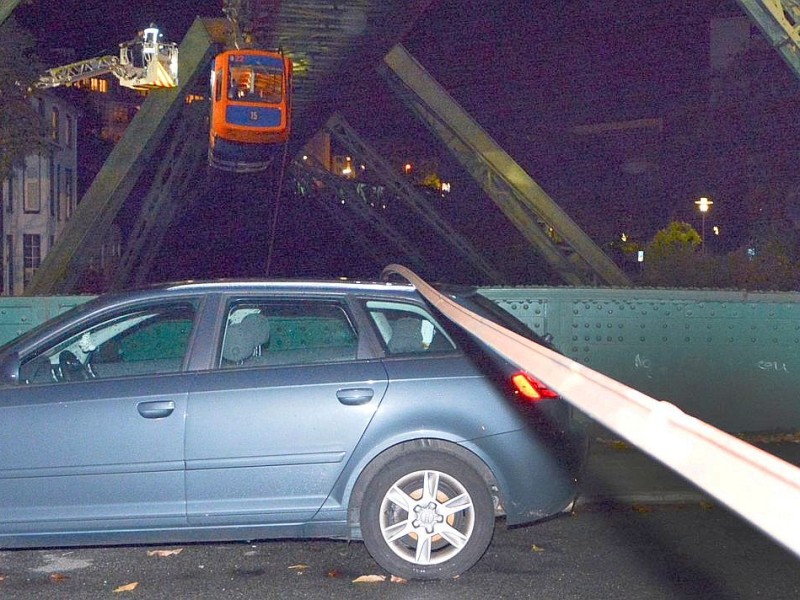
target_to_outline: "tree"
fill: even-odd
[[[43,70],[34,53],[35,45],[34,38],[30,33],[18,26],[14,18],[10,17],[0,25],[0,181],[6,179],[14,167],[22,164],[26,156],[42,149],[44,145],[44,126],[38,113],[30,101],[30,89]]]
[[[697,251],[702,242],[700,235],[692,226],[684,222],[672,222],[666,227],[658,231],[646,247],[644,267],[642,278],[644,284],[675,287],[709,286],[704,258]]]

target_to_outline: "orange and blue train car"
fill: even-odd
[[[267,168],[280,147],[289,138],[291,122],[291,89],[292,61],[279,52],[248,49],[226,51],[216,56],[211,76],[212,105],[210,129],[209,165],[224,170],[238,172],[256,172]]]

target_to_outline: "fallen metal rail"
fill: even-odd
[[[405,266],[389,265],[383,274],[398,274],[413,284],[425,298],[446,316],[488,345],[505,358],[533,374],[584,413],[689,480],[800,557],[800,514],[796,509],[800,500],[800,469],[737,438],[683,412],[673,404],[652,398],[568,358],[541,346],[469,311],[440,293]]]

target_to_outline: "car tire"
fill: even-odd
[[[431,451],[412,453],[393,460],[384,466],[366,486],[360,512],[360,529],[368,552],[379,565],[393,575],[407,579],[443,579],[456,577],[474,565],[486,551],[493,535],[495,519],[492,499],[487,485],[475,469],[452,455]]]

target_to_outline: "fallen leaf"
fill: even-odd
[[[69,579],[69,576],[61,573],[53,573],[49,576],[50,580],[56,583],[60,583]]]
[[[337,569],[333,569],[329,571],[328,571],[326,575],[327,577],[332,578],[337,578],[341,575],[340,574]]]
[[[381,575],[363,575],[353,580],[353,583],[375,583],[384,582],[386,579],[386,577]]]
[[[648,506],[644,505],[635,504],[631,506],[632,510],[638,513],[645,514],[650,513],[652,512],[652,508]]]
[[[295,571],[299,574],[301,574],[306,571],[309,567],[309,565],[303,564],[295,564],[297,565],[292,565],[287,568]]]
[[[533,544],[532,543],[531,550],[533,552],[543,552],[545,551],[544,548],[537,546],[539,545]]]
[[[2,575],[0,575],[0,582],[4,581],[6,578],[6,576]]]
[[[406,584],[409,582],[405,579],[397,576],[392,575],[390,579],[391,584],[392,583],[401,584]]]
[[[114,593],[119,593],[128,592],[132,591],[138,587],[138,582],[133,582],[128,584],[120,586],[113,590]]]
[[[166,557],[176,555],[181,553],[183,549],[179,548],[175,549],[168,550],[164,549],[160,550],[152,550],[147,552],[147,556]]]
[[[712,503],[705,501],[701,501],[700,503],[700,507],[704,510],[712,510],[714,509],[714,505]]]

